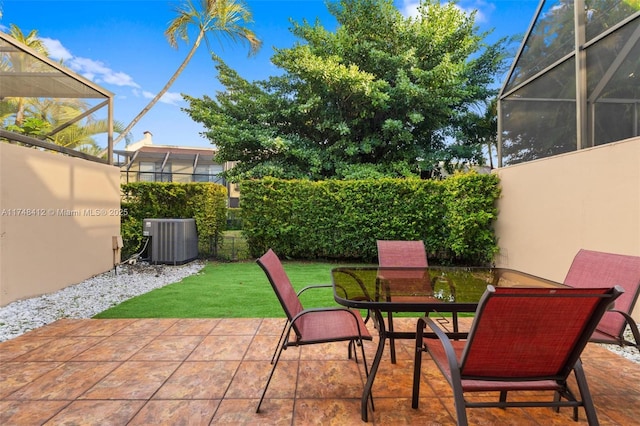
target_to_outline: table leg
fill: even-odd
[[[378,323],[379,339],[378,347],[364,388],[361,400],[361,417],[364,422],[368,422],[368,402],[371,397],[371,393],[376,374],[384,351],[385,342],[387,337],[384,321],[382,314],[379,310],[375,310],[374,314]]]
[[[392,364],[396,364],[396,360],[395,341],[393,323],[392,317],[393,313],[389,311],[388,313],[387,311],[387,317],[389,332],[390,350],[391,362]]]

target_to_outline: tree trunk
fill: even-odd
[[[131,130],[137,123],[160,99],[169,89],[185,68],[195,53],[199,45],[205,34],[204,29],[201,29],[196,40],[187,56],[169,80],[162,89],[147,105],[116,138],[113,142],[114,146],[131,131]]]

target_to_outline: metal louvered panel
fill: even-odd
[[[151,263],[158,264],[158,263],[178,265],[188,262],[196,258],[198,254],[198,242],[196,225],[194,219],[143,219],[143,235],[151,238],[149,259]]]

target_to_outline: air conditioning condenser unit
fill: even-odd
[[[198,257],[198,241],[196,225],[194,219],[143,219],[143,235],[151,238],[149,245],[149,258],[150,262],[156,264],[160,263],[177,265],[186,263]]]

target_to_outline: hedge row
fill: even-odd
[[[122,185],[122,207],[128,214],[121,219],[121,234],[123,238],[124,246],[122,257],[123,261],[143,248],[142,220],[149,218],[195,218],[199,242],[199,254],[204,257],[209,256],[214,248],[212,243],[218,240],[225,228],[226,222],[226,207],[227,191],[224,186],[213,183],[178,183],[137,182]]]
[[[296,259],[325,259],[375,261],[377,254],[376,239],[423,240],[431,263],[479,265],[491,264],[498,249],[492,225],[497,213],[495,203],[500,192],[498,176],[468,173],[455,175],[442,181],[411,179],[379,179],[344,181],[332,180],[316,182],[297,180],[266,179],[241,182],[241,202],[243,226],[252,257],[259,257],[270,247],[282,257]]]

